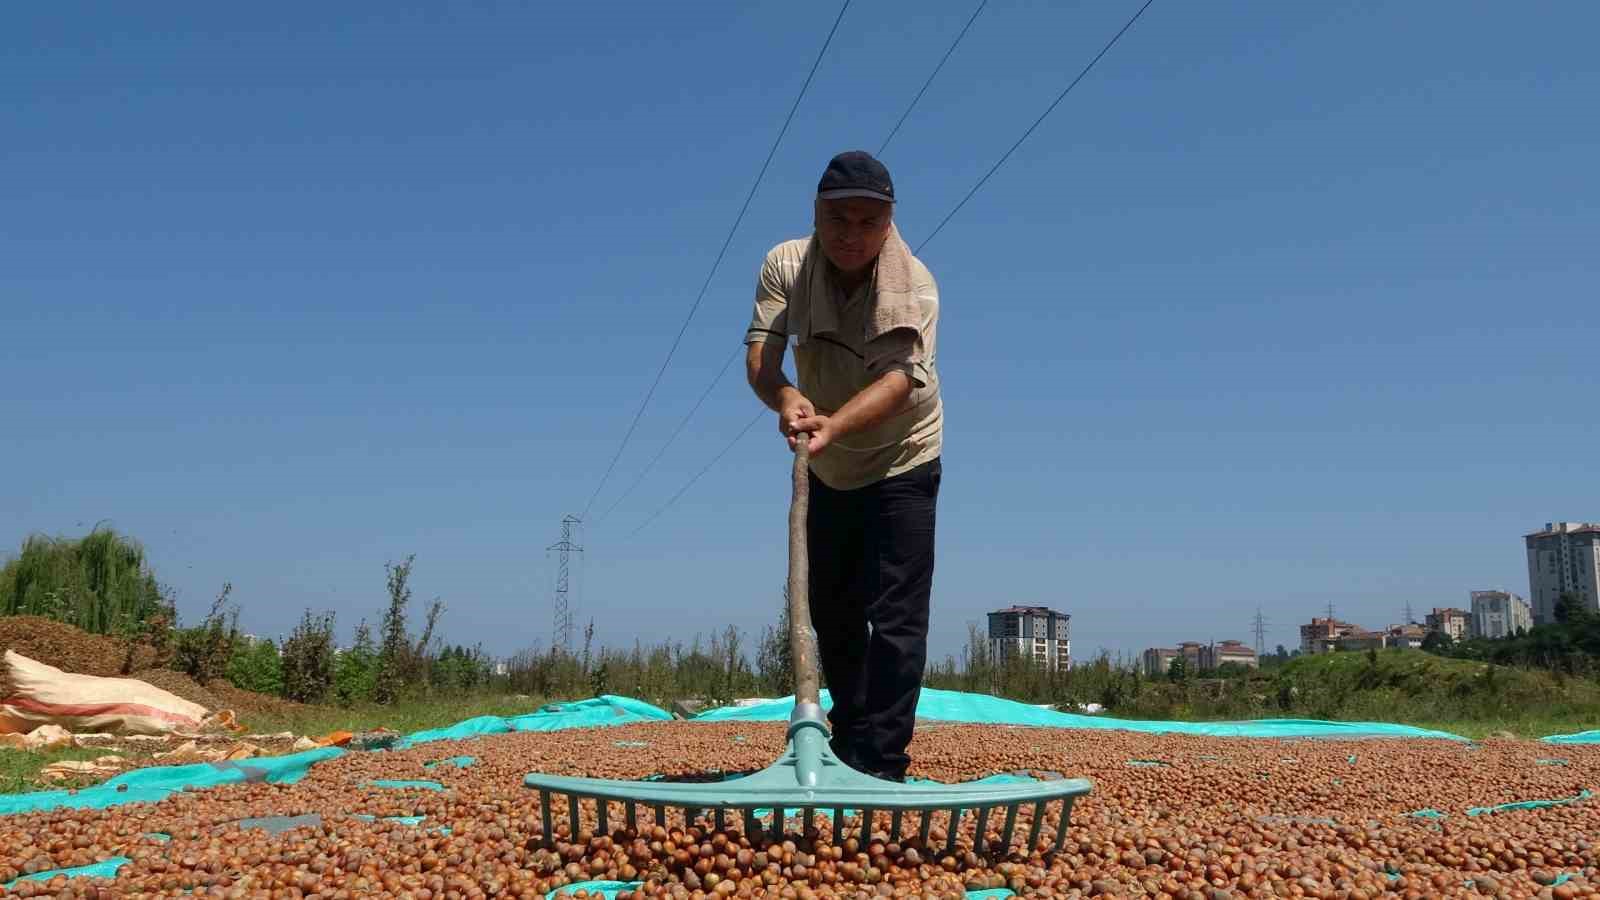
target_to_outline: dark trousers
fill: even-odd
[[[910,471],[853,491],[834,491],[811,474],[808,528],[811,618],[817,635],[820,660],[833,705],[829,715],[835,752],[851,767],[877,775],[903,776],[911,760],[906,751],[912,737],[925,660],[935,545],[935,511],[942,470],[937,458]]]

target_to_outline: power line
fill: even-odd
[[[927,78],[884,140],[877,153],[881,155],[906,121],[953,53],[970,30],[972,26],[987,4],[988,0],[981,1]],[[672,444],[701,406],[706,398],[725,375],[728,368],[744,348],[740,347],[707,386],[698,401],[628,488],[601,516],[597,523],[605,520],[642,481],[644,477]]]
[[[1155,0],[1147,0],[1142,6],[1090,61],[1070,83],[1062,90],[1045,110],[1022,135],[975,185],[967,194],[918,246],[914,252],[918,254],[942,229],[995,173],[1056,107],[1092,69],[1099,61],[1121,38],[1143,14]]]
[[[634,537],[669,508],[704,475],[719,462],[768,411],[764,405],[757,413],[723,449],[660,508],[636,528],[628,537]]]
[[[672,433],[625,491],[608,508],[594,524],[604,521],[634,491],[688,424],[732,364],[741,354],[745,347],[739,346],[702,393],[694,405]]]
[[[1132,26],[1154,1],[1147,0],[1142,6],[1089,62],[1021,136],[921,243],[914,252],[919,253],[1007,160],[1014,152]],[[729,451],[757,420],[753,418],[739,433],[706,467],[701,470],[664,505],[631,533],[630,537],[635,536],[664,512]],[[925,83],[884,143],[885,148],[922,95],[971,26],[988,0],[984,0],[979,6]],[[727,369],[726,365],[707,389],[707,393],[715,386]],[[757,419],[765,412],[764,407],[757,415]],[[683,430],[681,424],[674,435]]]
[[[987,4],[988,0],[981,0],[977,8],[933,70],[885,139],[876,154],[881,157],[884,151],[903,125],[926,91],[972,26],[978,16]]]
[[[652,383],[634,416],[622,441],[585,507],[581,518],[586,517],[629,442],[644,411],[648,406],[682,338],[702,301],[764,177],[810,85],[851,1],[845,0],[784,122],[717,255],[702,287],[690,309]]]

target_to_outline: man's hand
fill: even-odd
[[[798,421],[792,432],[809,433],[808,451],[811,456],[819,455],[838,437],[837,429],[831,416],[812,415]],[[791,433],[789,440],[790,448],[794,449],[795,439]]]
[[[810,433],[809,451],[812,456],[820,454],[831,444],[846,436],[878,424],[903,409],[912,392],[911,380],[903,372],[896,370],[887,373],[857,394],[840,409],[828,415],[812,415],[802,419],[795,425],[794,430]],[[794,443],[791,436],[791,450]]]
[[[809,452],[814,456],[844,436],[872,426],[903,410],[912,393],[912,381],[904,372],[897,370],[887,372],[830,415],[818,416],[813,403],[788,381],[781,369],[785,348],[784,343],[775,341],[767,344],[751,343],[747,351],[747,379],[763,403],[778,413],[779,432],[786,437],[791,452],[795,447],[794,434],[798,431],[810,433]]]
[[[794,437],[800,423],[816,415],[814,405],[796,390],[790,388],[783,391],[778,419],[779,432],[787,438],[790,448],[793,449],[795,444]]]

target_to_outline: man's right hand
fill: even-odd
[[[801,420],[809,418],[816,415],[814,405],[797,390],[791,387],[784,389],[778,419],[779,432],[784,435],[791,450],[796,446],[795,438],[796,428]]]
[[[783,375],[782,366],[786,345],[779,340],[765,343],[752,343],[748,345],[746,358],[747,378],[752,388],[765,405],[777,412],[779,432],[786,438],[792,452],[795,446],[794,434],[799,423],[816,415],[815,406]]]

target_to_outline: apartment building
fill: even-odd
[[[1015,606],[988,613],[988,633],[991,651],[997,660],[1017,655],[1023,656],[1048,669],[1070,668],[1070,615],[1044,607],[1026,606]]]
[[[1547,524],[1544,530],[1525,535],[1529,580],[1529,599],[1535,624],[1549,624],[1555,622],[1555,606],[1562,594],[1571,594],[1591,610],[1600,611],[1600,524],[1586,523],[1553,522]]]
[[[1148,676],[1158,676],[1167,674],[1176,659],[1184,659],[1186,670],[1193,673],[1210,671],[1229,663],[1255,668],[1260,665],[1255,649],[1236,640],[1226,640],[1221,642],[1203,643],[1196,641],[1185,641],[1175,648],[1148,647],[1141,655],[1142,671]]]
[[[1340,639],[1364,631],[1358,626],[1329,617],[1330,618],[1313,618],[1310,623],[1300,626],[1300,649],[1303,654],[1310,654],[1328,652],[1334,648]]]
[[[1470,595],[1471,619],[1471,638],[1502,639],[1533,628],[1532,610],[1528,602],[1514,593],[1497,590],[1472,591]]]
[[[1433,608],[1432,612],[1425,616],[1425,624],[1427,632],[1437,632],[1448,634],[1454,641],[1461,641],[1470,636],[1472,616],[1468,611],[1455,608]]]

